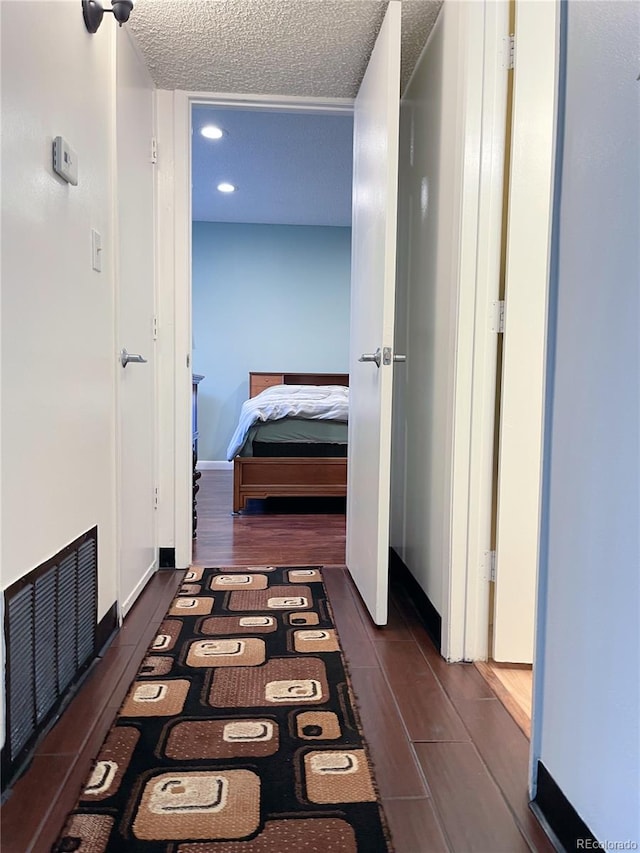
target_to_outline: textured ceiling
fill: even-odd
[[[351,114],[335,115],[229,109],[210,106],[195,106],[192,115],[193,136],[192,151],[192,215],[194,220],[231,222],[272,223],[295,225],[351,226],[352,143],[353,118]],[[208,123],[224,129],[224,136],[218,140],[204,139],[199,130]],[[222,194],[215,188],[222,180],[237,186],[236,193]]]
[[[222,93],[351,98],[356,95],[388,3],[384,0],[137,0],[128,26],[136,39],[154,80],[159,88]],[[406,83],[435,20],[442,0],[403,0],[402,87]]]
[[[158,88],[216,93],[331,98],[355,98],[389,0],[137,0],[128,25]],[[202,110],[209,110],[227,134],[215,143],[193,133],[193,216],[194,220],[319,225],[350,225],[351,191],[351,118],[346,116],[256,112],[197,106],[194,110],[194,132],[206,120]],[[405,87],[439,12],[443,0],[402,0],[402,57],[401,90]],[[214,189],[222,179],[238,185],[237,193],[224,195]]]

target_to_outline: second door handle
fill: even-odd
[[[379,369],[381,361],[381,352],[379,347],[374,354],[365,353],[360,356],[358,360],[360,362],[374,362]]]
[[[126,367],[128,363],[147,363],[147,359],[145,359],[142,355],[138,354],[130,354],[124,347],[120,354],[120,361],[123,368],[127,368]]]

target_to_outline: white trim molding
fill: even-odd
[[[200,471],[211,470],[233,470],[233,461],[219,460],[201,460],[197,462],[196,470]]]
[[[472,107],[475,121],[469,121],[470,143],[477,156],[473,160],[471,204],[474,211],[473,224],[469,224],[467,268],[469,287],[461,287],[474,295],[467,305],[466,334],[471,347],[466,375],[460,377],[471,391],[468,410],[465,414],[464,456],[461,460],[460,499],[466,506],[466,528],[459,552],[459,567],[466,575],[463,660],[486,660],[488,651],[490,578],[486,570],[486,555],[492,550],[491,527],[493,489],[495,402],[497,371],[497,335],[489,321],[493,304],[499,299],[507,106],[508,69],[496,60],[509,27],[508,1],[485,2],[483,59],[478,56],[478,74],[482,74],[480,90],[474,94],[482,105],[480,112]],[[459,322],[465,319],[460,313]]]
[[[119,614],[120,624],[136,601],[152,576],[156,571],[158,567],[157,562],[155,558],[148,568],[142,576],[132,591],[126,599],[120,603],[120,612]]]
[[[499,454],[496,521],[496,548],[492,659],[497,661],[529,664],[533,662],[536,615],[536,596],[540,526],[548,280],[550,273],[550,242],[553,201],[556,118],[559,4],[517,0],[515,10],[516,57],[514,70],[505,282],[505,326],[502,363]]]
[[[235,94],[191,92],[181,92],[188,98],[191,105],[198,104],[214,105],[230,109],[273,110],[283,111],[319,112],[326,114],[353,113],[354,99],[344,98],[302,98],[294,96],[276,96],[245,94]]]
[[[508,2],[488,0],[482,3],[463,4],[458,7],[460,33],[459,130],[457,210],[459,229],[452,247],[457,274],[456,331],[452,433],[450,548],[450,565],[444,569],[442,627],[442,655],[451,662],[487,657],[486,624],[488,620],[489,583],[482,577],[482,557],[490,549],[492,492],[493,443],[497,342],[489,321],[491,303],[498,298],[500,262],[504,145],[506,122],[507,72],[498,61],[501,38],[508,33]]]
[[[191,102],[184,92],[175,91],[174,96],[174,156],[175,193],[173,209],[175,236],[174,301],[175,368],[175,530],[176,568],[186,568],[192,563],[192,529],[192,384],[191,351],[192,346],[191,309],[192,284],[191,257]]]

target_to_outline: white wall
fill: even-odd
[[[445,3],[401,103],[399,222],[396,351],[407,353],[407,365],[396,367],[394,382],[394,431],[393,435],[391,543],[442,616],[445,606],[443,574],[451,559],[452,451],[458,262],[456,238],[460,227],[459,142],[461,60],[459,43],[463,4]]]
[[[114,601],[114,326],[111,158],[112,122],[111,90],[112,30],[105,25],[95,37],[87,34],[77,2],[7,3],[2,3],[2,418],[2,488],[3,492],[2,587],[6,587],[89,528],[98,523],[100,576],[99,617]],[[60,133],[78,152],[80,182],[76,188],[63,182],[51,169],[51,142]],[[91,270],[90,229],[94,226],[103,236],[103,272]]]
[[[348,372],[350,273],[350,228],[231,223],[193,222],[193,371],[205,376],[198,388],[199,454],[201,460],[225,460],[228,443],[236,427],[242,403],[248,398],[248,371],[281,371]]]
[[[559,194],[555,217],[556,264],[551,283],[550,348],[548,368],[540,603],[540,624],[536,664],[536,703],[534,719],[534,752],[598,840],[640,842],[639,566],[640,378],[639,325],[640,141],[637,48],[640,31],[640,6],[636,3],[602,2],[569,2],[566,62],[566,100]]]
[[[117,596],[115,493],[115,384],[116,368],[113,231],[114,223],[115,134],[114,119],[114,23],[109,15],[96,35],[86,33],[79,2],[1,2],[2,71],[2,269],[2,531],[0,585],[4,589],[97,523],[99,572],[98,619],[102,618]],[[51,140],[58,134],[65,136],[79,156],[79,185],[70,187],[51,171]],[[102,234],[103,272],[91,270],[91,227]]]

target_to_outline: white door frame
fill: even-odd
[[[497,335],[492,321],[499,290],[508,68],[504,40],[508,33],[508,2],[488,0],[483,3],[466,4],[461,15],[460,62],[465,64],[461,70],[459,178],[459,233],[452,249],[456,253],[458,299],[454,375],[454,402],[452,424],[452,447],[450,539],[450,565],[443,567],[442,655],[449,661],[485,659],[488,645],[489,593],[488,557],[491,546],[491,527],[497,343]]]
[[[506,267],[505,339],[503,349],[502,396],[499,458],[494,626],[491,656],[497,661],[533,662],[541,502],[548,288],[550,268],[559,52],[559,3],[516,0],[516,41]]]
[[[459,597],[465,599],[460,615],[451,607],[449,629],[450,659],[485,659],[488,651],[489,595],[496,380],[498,335],[494,321],[496,303],[499,298],[507,110],[508,58],[509,3],[488,1],[483,4],[469,4],[467,50],[470,72],[466,77],[465,150],[477,154],[472,159],[465,155],[462,203],[462,216],[456,388],[456,427],[453,450],[454,466],[452,518],[454,534],[452,544],[452,573],[458,573]],[[469,405],[460,418],[459,400]],[[456,590],[456,584],[452,581],[449,589]],[[476,285],[465,287],[465,281]]]
[[[160,544],[175,547],[176,567],[184,568],[192,564],[192,448],[191,425],[191,291],[192,287],[191,254],[191,109],[194,104],[206,104],[235,109],[313,112],[336,114],[353,113],[353,99],[296,98],[180,91],[160,91],[159,96],[158,149],[160,175],[158,212],[160,292],[159,318],[160,340],[165,339],[160,349],[161,369],[161,453],[160,492],[163,508],[160,519]]]
[[[486,660],[489,654],[490,533],[492,512],[497,344],[493,306],[498,297],[502,230],[506,110],[507,63],[508,3],[485,3],[483,22],[480,4],[469,4],[467,53],[472,73],[466,75],[465,145],[462,191],[460,280],[458,314],[453,468],[451,569],[443,587],[449,599],[443,617],[442,653],[450,660]],[[557,22],[556,3],[516,0],[519,24],[516,47],[516,64],[520,56],[520,76],[526,75],[531,108],[521,114],[541,123],[546,132],[539,151],[529,151],[541,168],[527,172],[531,165],[525,158],[512,160],[512,180],[538,199],[548,191],[548,206],[536,204],[537,215],[546,217],[539,230],[550,233],[552,196],[549,181],[545,187],[544,176],[552,167],[555,126],[555,100],[549,100],[549,81],[557,75],[553,35]],[[529,226],[526,202],[511,214],[510,228],[518,227],[525,246]],[[544,76],[539,69],[539,43],[549,44]],[[511,249],[510,269],[517,269],[518,259]],[[531,463],[541,470],[541,457]],[[540,399],[540,430],[542,425],[542,403]]]

